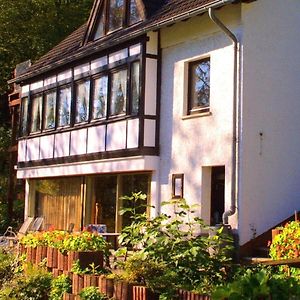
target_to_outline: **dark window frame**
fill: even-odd
[[[193,86],[193,77],[194,79],[193,67],[207,61],[211,62],[211,60],[210,56],[196,60],[192,61],[188,63],[188,86],[187,107],[187,115],[191,115],[204,113],[208,113],[210,110],[210,94],[211,88],[209,85],[209,101],[207,106],[202,105],[204,106],[198,105],[195,109],[192,104],[193,102],[193,95],[192,97],[193,91],[192,92]],[[209,68],[209,73],[211,73],[211,64]]]

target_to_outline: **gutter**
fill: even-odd
[[[237,0],[215,0],[209,4],[200,7],[194,8],[186,12],[179,14],[174,17],[161,21],[149,26],[145,25],[145,27],[118,38],[113,39],[109,46],[110,47],[117,45],[129,39],[137,37],[150,31],[154,31],[160,28],[171,25],[175,23],[198,15],[204,13],[208,10],[212,8],[218,8],[227,4],[237,2]],[[81,52],[70,56],[67,60],[63,59],[57,61],[51,66],[39,69],[34,72],[30,75],[26,75],[15,78],[8,81],[9,84],[15,83],[19,83],[24,80],[32,78],[46,72],[62,66],[75,60],[76,59],[80,59],[106,49],[108,47],[101,47],[101,44],[91,48],[90,50],[85,51],[83,47]]]
[[[217,18],[214,12],[213,8],[210,7],[208,11],[210,19],[217,25],[232,42],[234,50],[234,60],[233,89],[233,126],[232,149],[232,176],[231,180],[232,184],[231,193],[231,204],[229,210],[225,211],[222,216],[223,224],[228,224],[228,217],[234,215],[236,211],[237,207],[237,203],[239,195],[239,170],[240,164],[239,141],[240,119],[240,105],[237,92],[238,83],[237,80],[239,68],[238,65],[238,40],[236,36]]]

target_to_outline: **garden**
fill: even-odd
[[[112,298],[118,300],[153,300],[160,299],[199,300],[214,299],[219,300],[250,299],[259,300],[276,299],[281,300],[300,299],[300,269],[286,266],[245,266],[237,264],[233,261],[233,241],[225,226],[213,231],[204,224],[203,220],[195,216],[196,206],[189,206],[184,199],[174,199],[161,204],[169,207],[170,215],[162,214],[152,219],[147,218],[147,213],[140,213],[146,206],[146,196],[140,193],[135,193],[125,199],[133,204],[121,210],[121,214],[129,214],[132,222],[122,230],[119,240],[119,248],[115,251],[104,237],[88,230],[71,233],[57,230],[29,233],[20,240],[17,254],[0,252],[0,299],[48,299],[52,300],[69,299],[88,299],[92,300]],[[296,221],[287,224],[274,239],[270,247],[270,254],[273,259],[299,258],[300,248],[300,222]]]

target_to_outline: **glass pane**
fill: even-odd
[[[191,64],[191,69],[191,109],[195,109],[209,106],[210,84],[210,59],[206,59],[196,63]]]
[[[109,77],[106,76],[95,79],[94,83],[93,94],[93,113],[92,118],[95,119],[102,118],[106,116],[107,95],[108,85],[108,78]]]
[[[122,27],[124,10],[124,0],[110,0],[109,13],[109,31],[112,31],[118,29]]]
[[[71,87],[70,86],[60,89],[59,94],[59,98],[58,117],[58,126],[65,126],[70,124],[71,101]]]
[[[28,106],[29,100],[28,102],[28,97],[24,97],[22,100],[22,115],[20,125],[20,135],[23,136],[27,134],[28,114]]]
[[[103,16],[101,16],[98,22],[96,32],[95,30],[94,40],[101,38],[103,35],[104,37],[104,27]]]
[[[141,20],[141,18],[138,11],[136,3],[136,0],[131,0],[130,3],[130,16],[129,23],[130,25],[135,23]]]
[[[84,122],[88,120],[88,108],[89,104],[90,86],[90,82],[88,79],[87,81],[81,82],[76,84],[76,113],[75,122],[77,123]]]
[[[55,119],[56,101],[56,91],[51,91],[53,92],[50,92],[45,95],[45,118],[44,129],[53,129],[55,126]]]
[[[112,74],[111,91],[111,100],[110,115],[116,115],[121,114],[126,112],[127,87],[127,70],[123,70]]]
[[[42,95],[33,97],[32,102],[32,111],[31,128],[31,132],[36,132],[41,130],[42,111]]]
[[[139,62],[134,62],[131,67],[131,108],[132,114],[137,114],[139,109],[139,105],[140,89],[140,66]]]

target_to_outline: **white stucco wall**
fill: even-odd
[[[171,179],[173,173],[184,173],[184,197],[191,203],[200,203],[199,215],[209,221],[210,203],[204,202],[202,195],[205,191],[201,184],[202,180],[202,167],[225,165],[225,209],[229,209],[231,196],[232,144],[232,132],[233,56],[233,47],[230,41],[209,19],[207,15],[203,15],[161,30],[162,58],[162,81],[160,139],[160,152],[161,156],[160,165],[161,197],[163,201],[171,198]],[[211,64],[210,114],[202,117],[190,118],[183,118],[185,114],[187,91],[187,72],[188,62],[200,58],[210,56]],[[235,32],[239,32],[240,5],[224,8],[217,12],[218,16]],[[231,225],[235,228],[237,227],[237,218],[235,214],[230,220]]]
[[[242,171],[239,206],[240,240],[241,245],[251,238],[253,233],[251,228],[255,229],[258,235],[293,214],[294,210],[300,210],[300,153],[299,149],[300,143],[300,103],[299,99],[300,91],[300,0],[264,0],[242,5],[242,20],[244,28],[242,47],[243,51],[242,90],[243,112]]]

